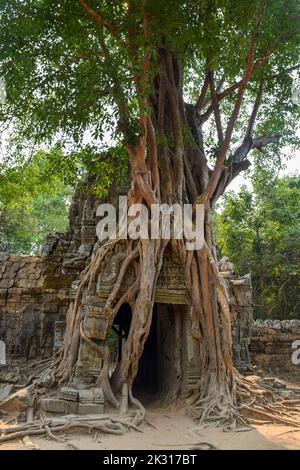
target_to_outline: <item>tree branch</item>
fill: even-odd
[[[253,70],[254,56],[258,34],[266,11],[267,0],[264,0],[261,11],[257,18],[251,39],[246,59],[246,68],[237,95],[233,110],[228,123],[223,144],[218,154],[216,163],[208,184],[204,192],[201,196],[199,202],[204,203],[208,203],[216,188],[224,167],[224,163],[231,139],[235,123],[239,115],[240,110],[244,94],[247,86],[253,74]]]
[[[221,119],[220,110],[215,87],[214,74],[212,70],[211,69],[208,73],[209,82],[211,95],[212,104],[214,112],[217,130],[219,145],[222,144],[224,139],[223,134]]]
[[[219,101],[219,96],[222,88],[225,82],[225,74],[223,74],[221,79],[216,88],[216,92],[218,101]],[[199,113],[199,111],[204,108],[211,102],[211,98],[209,97],[204,98],[204,100],[201,106],[202,107],[197,109]]]
[[[196,110],[199,111],[202,109],[205,103],[206,94],[208,89],[209,83],[209,74],[207,73],[199,96],[195,106]]]
[[[241,80],[231,85],[221,93],[217,93],[217,99],[218,103],[219,103],[228,96],[232,94],[233,92],[237,90],[241,83]],[[210,117],[214,110],[213,105],[210,105],[206,111],[201,115],[199,119],[201,124],[202,124]]]
[[[251,80],[255,76],[256,72],[264,65],[265,65],[273,54],[279,51],[279,46],[274,46],[267,51],[265,55],[255,62],[253,66],[253,70]],[[217,93],[217,98],[219,102],[226,98],[226,97],[230,95],[238,89],[241,84],[242,80],[239,80],[231,85],[221,93]],[[211,104],[207,109],[199,118],[200,125],[207,121],[213,112],[213,107]],[[298,64],[292,67],[284,72],[279,74],[275,74],[264,78],[265,81],[278,77],[285,73],[289,73],[291,71],[299,69],[300,65]],[[289,39],[293,37],[293,35],[289,35],[288,38]],[[202,108],[208,103],[204,102]]]
[[[212,197],[212,204],[214,204],[218,199],[225,191],[228,186],[241,172],[246,170],[250,167],[251,163],[246,157],[248,156],[251,150],[256,149],[262,151],[262,148],[270,144],[275,143],[280,139],[280,135],[274,135],[272,136],[263,136],[256,138],[252,139],[250,138],[246,140],[238,147],[234,153],[228,160],[229,166],[224,169],[219,180],[215,191]]]
[[[246,158],[249,153],[252,149],[256,149],[260,151],[265,146],[269,144],[278,142],[281,136],[277,135],[271,136],[262,136],[257,138],[251,139],[253,138],[244,139],[243,143],[235,150],[232,156],[228,159],[228,163],[239,163]]]
[[[262,96],[263,93],[264,81],[261,81],[259,87],[256,98],[251,115],[249,121],[244,141],[245,140],[251,138],[252,138],[254,126],[258,111],[261,104]]]
[[[122,40],[116,26],[108,22],[104,17],[99,11],[97,12],[91,7],[83,0],[79,0],[80,3],[88,13],[92,16],[95,21],[103,27],[116,39],[117,39],[120,44],[125,45]]]
[[[275,135],[271,136],[263,136],[256,138],[253,139],[252,144],[252,149],[256,149],[261,151],[262,147],[263,147],[272,143],[277,143],[281,137],[280,135]]]

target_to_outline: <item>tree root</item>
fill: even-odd
[[[0,443],[15,439],[19,439],[28,436],[47,436],[51,439],[60,443],[65,443],[64,439],[58,438],[55,434],[81,428],[89,431],[90,433],[94,431],[118,435],[123,435],[129,429],[133,429],[138,432],[145,432],[138,426],[143,422],[145,415],[145,409],[138,399],[134,398],[132,394],[131,387],[124,387],[124,395],[127,394],[127,402],[133,405],[136,409],[126,409],[126,415],[124,407],[121,411],[119,415],[90,415],[85,417],[72,415],[45,420],[42,416],[38,421],[31,422],[26,424],[13,426],[6,428],[0,436]]]
[[[134,424],[135,419],[130,416],[121,418],[115,417],[107,418],[107,416],[102,419],[100,415],[97,419],[98,420],[80,417],[77,418],[73,416],[69,419],[65,418],[56,418],[44,421],[41,420],[27,425],[20,425],[7,428],[4,430],[0,437],[0,443],[22,438],[26,436],[46,436],[55,441],[61,443],[65,443],[64,439],[59,438],[54,434],[77,429],[85,429],[91,432],[95,431],[118,435],[123,435],[130,428],[137,430],[135,431],[144,432]]]
[[[273,390],[260,384],[248,377],[243,377],[235,369],[234,374],[234,384],[235,388],[232,396],[225,392],[221,393],[216,389],[215,393],[207,394],[205,398],[194,399],[192,404],[193,412],[199,426],[203,426],[213,424],[223,427],[223,431],[238,431],[242,429],[249,430],[250,426],[254,424],[282,424],[296,427],[300,427],[300,405],[299,400],[290,400],[284,399]]]

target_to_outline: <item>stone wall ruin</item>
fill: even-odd
[[[72,282],[76,280],[85,267],[96,241],[95,230],[95,217],[96,208],[99,202],[95,196],[84,187],[79,187],[75,193],[70,209],[70,222],[68,230],[65,234],[57,234],[48,236],[43,247],[41,256],[31,256],[13,255],[6,252],[0,252],[0,339],[6,343],[6,358],[8,363],[12,360],[22,359],[47,358],[61,345],[65,327],[66,315],[70,300]],[[93,183],[87,180],[87,188]]]
[[[68,231],[64,235],[58,234],[47,238],[40,257],[12,255],[4,252],[0,252],[0,340],[5,341],[7,361],[49,357],[61,344],[63,339],[67,309],[74,296],[74,291],[80,274],[87,264],[91,255],[97,246],[96,235],[96,209],[100,201],[88,189],[94,182],[90,177],[85,185],[77,188],[70,209],[70,223]],[[229,295],[232,319],[234,364],[243,372],[250,366],[249,346],[252,327],[251,280],[249,276],[237,278],[228,260],[222,259],[219,264],[221,274],[226,283]],[[170,303],[184,306],[188,304],[180,272],[180,267],[176,268],[176,264],[166,256],[156,292],[156,303]],[[274,336],[259,335],[255,326],[253,341],[250,348],[254,361],[261,353],[265,339],[269,343]],[[101,286],[103,301],[109,290],[113,271],[111,267]],[[86,318],[86,329],[90,328],[93,323],[93,309],[89,307],[89,313]],[[199,371],[194,371],[191,362],[189,383],[195,381]],[[97,302],[101,303],[101,295]]]
[[[295,351],[293,347],[293,343],[300,340],[300,320],[272,320],[268,319],[264,320],[259,319],[254,321],[250,347],[250,351],[252,362],[257,368],[262,370],[271,374],[277,374],[300,383],[300,364],[293,363],[292,356]]]

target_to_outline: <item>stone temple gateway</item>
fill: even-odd
[[[86,266],[97,244],[96,235],[96,209],[100,201],[87,189],[77,189],[70,211],[70,225],[66,234],[49,237],[45,244],[42,257],[18,256],[0,252],[0,339],[6,343],[7,366],[0,366],[0,371],[12,363],[19,363],[25,360],[50,357],[62,344],[68,309],[72,308],[80,274]],[[185,289],[182,269],[179,261],[166,250],[161,272],[156,286],[154,316],[150,334],[146,344],[135,383],[136,391],[162,398],[170,397],[180,380],[180,394],[185,394],[198,379],[200,374],[197,357],[198,351],[191,335],[189,298]],[[85,333],[97,344],[108,341],[117,362],[122,357],[122,348],[130,327],[131,304],[123,304],[112,325],[104,310],[106,300],[116,281],[121,263],[125,255],[125,248],[118,244],[118,251],[114,253],[97,283],[96,295],[85,298],[83,326]],[[239,279],[233,274],[230,263],[221,261],[220,268],[221,274],[225,280],[230,299],[232,321],[234,362],[239,369],[246,369],[250,363],[248,348],[252,322],[251,293],[251,280],[247,276]],[[94,387],[101,367],[101,360],[98,352],[81,338],[79,357],[71,386],[80,390]],[[134,272],[128,271],[119,295],[133,282]],[[93,182],[89,180],[87,186],[91,186]]]
[[[180,262],[175,256],[166,251],[161,272],[158,279],[155,292],[154,316],[150,334],[147,340],[136,380],[136,389],[145,392],[164,397],[170,395],[178,381],[182,393],[187,392],[190,386],[194,385],[200,377],[197,342],[193,338],[191,334],[190,305],[184,282],[183,274]],[[84,316],[83,327],[86,334],[95,342],[105,342],[112,328],[119,333],[120,340],[117,355],[120,360],[122,353],[122,345],[129,331],[132,305],[128,304],[123,305],[117,315],[112,326],[104,308],[107,298],[113,288],[118,276],[120,265],[125,256],[125,252],[120,251],[113,255],[98,281],[97,288],[97,296],[87,298],[84,307]],[[227,280],[227,284],[231,294],[233,322],[235,344],[234,349],[236,365],[240,368],[246,367],[250,362],[248,352],[251,318],[251,284],[249,278],[235,279],[228,271],[222,274]],[[85,341],[81,340],[79,356],[73,383],[78,388],[94,384],[101,370],[101,359],[98,353]],[[120,297],[133,282],[134,278],[134,272],[129,271],[119,293]],[[242,304],[247,299],[247,305]]]

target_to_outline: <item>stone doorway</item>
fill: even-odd
[[[174,304],[170,304],[154,303],[152,322],[150,332],[146,342],[142,356],[140,360],[138,373],[134,383],[133,389],[134,395],[138,397],[142,402],[145,405],[157,400],[165,401],[178,398],[184,391],[187,382],[188,346],[188,323],[187,306]],[[112,327],[110,348],[114,365],[111,374],[122,357],[124,345],[129,332],[131,317],[131,309],[129,304],[123,304],[116,316]]]
[[[138,373],[134,383],[133,393],[146,405],[156,400],[165,402],[179,398],[183,391],[186,380],[187,350],[187,307],[180,305],[162,304],[156,303],[154,306],[152,323],[149,335],[145,344],[144,350],[140,361]]]

